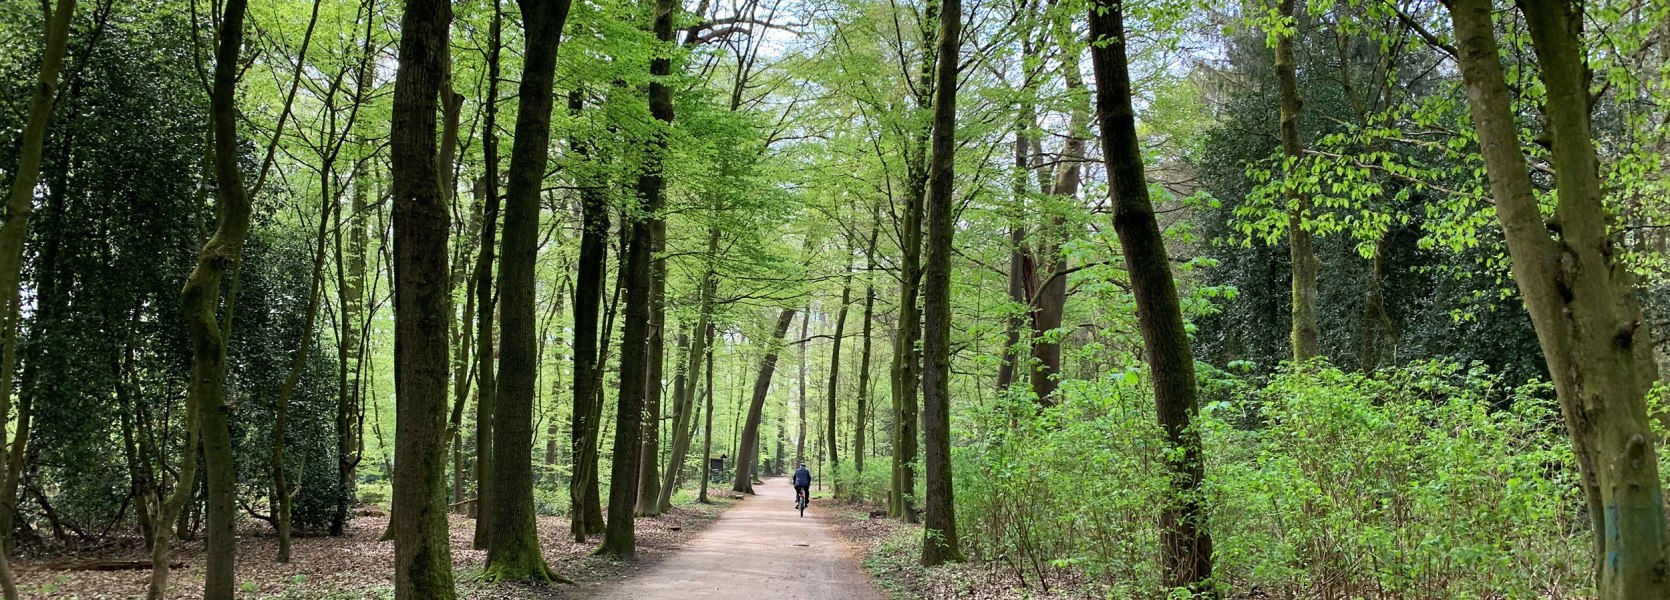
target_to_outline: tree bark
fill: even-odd
[[[953,216],[956,133],[956,106],[962,22],[961,0],[941,0],[931,141],[931,156],[926,204],[927,250],[924,287],[923,438],[925,472],[923,565],[930,566],[963,560],[956,530],[951,460],[950,399],[951,261],[955,223]]]
[[[1318,287],[1319,261],[1315,254],[1313,235],[1304,225],[1311,207],[1310,198],[1291,180],[1305,151],[1301,136],[1301,122],[1302,99],[1298,88],[1294,38],[1298,34],[1278,35],[1275,51],[1275,66],[1280,107],[1280,138],[1289,179],[1283,186],[1288,205],[1287,211],[1290,259],[1292,265],[1291,330],[1290,342],[1294,362],[1303,362],[1319,355],[1318,326],[1315,306]],[[1296,31],[1298,17],[1294,0],[1279,0],[1277,10],[1281,16],[1295,18],[1293,25]]]
[[[1526,0],[1522,4],[1546,94],[1545,117],[1551,135],[1556,189],[1556,210],[1545,224],[1518,136],[1492,20],[1493,4],[1484,0],[1450,0],[1449,4],[1460,65],[1491,189],[1512,262],[1513,273],[1533,323],[1553,381],[1576,456],[1592,522],[1595,584],[1601,600],[1670,598],[1670,552],[1656,454],[1644,396],[1652,383],[1650,347],[1628,268],[1615,259],[1590,116],[1590,77],[1580,36],[1581,6],[1553,0]]]
[[[444,498],[448,362],[448,324],[452,315],[447,263],[450,213],[440,186],[435,139],[437,100],[441,90],[444,48],[448,43],[451,6],[443,0],[407,0],[402,22],[390,134],[394,208],[396,430],[392,522],[395,553],[395,591],[397,600],[450,600],[456,598]]]
[[[1124,254],[1154,385],[1158,420],[1170,449],[1165,454],[1171,489],[1161,510],[1161,562],[1167,586],[1211,596],[1212,543],[1209,534],[1203,528],[1204,510],[1200,487],[1204,472],[1200,436],[1191,424],[1198,411],[1195,366],[1165,245],[1149,196],[1132,104],[1122,4],[1121,0],[1094,0],[1089,11],[1092,62],[1096,80],[1096,108],[1114,208],[1113,222]]]
[[[746,419],[741,430],[741,438],[735,454],[736,469],[732,490],[739,493],[754,494],[752,487],[753,471],[759,460],[759,433],[764,407],[783,341],[796,313],[796,309],[784,309],[779,314],[772,339],[767,341],[767,347],[761,360],[759,373],[754,383]]]
[[[502,343],[492,427],[492,459],[490,495],[479,514],[489,517],[488,552],[483,577],[496,581],[550,581],[558,578],[541,556],[534,510],[532,459],[533,437],[533,411],[539,365],[535,308],[535,284],[539,236],[541,187],[547,169],[556,57],[570,5],[569,0],[519,0],[526,34],[524,66],[518,93],[519,101],[504,210],[504,230],[499,285]]]

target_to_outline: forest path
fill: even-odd
[[[833,516],[815,500],[802,519],[794,509],[793,489],[787,478],[773,478],[753,487],[758,495],[744,499],[676,553],[635,576],[619,582],[591,597],[600,600],[688,600],[753,598],[759,600],[883,600],[852,550],[834,531]]]

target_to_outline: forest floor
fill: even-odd
[[[714,505],[675,505],[667,515],[636,520],[638,559],[630,563],[590,556],[602,536],[582,544],[571,541],[566,516],[538,517],[539,533],[545,557],[556,572],[575,581],[577,585],[490,585],[477,580],[486,552],[471,549],[475,521],[457,514],[450,518],[450,536],[458,590],[460,598],[506,600],[590,597],[588,590],[650,568],[699,535],[737,502],[725,492]],[[348,535],[340,537],[296,537],[290,564],[273,563],[277,542],[263,522],[247,523],[238,547],[239,598],[287,600],[337,600],[393,598],[393,542],[377,541],[389,519],[381,510],[352,519]],[[143,598],[150,570],[91,571],[49,568],[66,560],[148,560],[148,555],[137,539],[125,544],[71,557],[20,560],[16,564],[20,594],[26,598],[93,600]],[[203,543],[199,540],[178,544],[171,559],[185,564],[171,575],[168,598],[200,598],[203,574]]]
[[[835,508],[817,500],[818,493],[802,518],[794,509],[793,489],[787,479],[777,478],[755,485],[756,496],[742,500],[736,507],[724,512],[710,527],[667,559],[648,564],[642,571],[623,581],[581,586],[578,596],[602,600],[726,600],[749,597],[794,600],[882,600],[882,596],[862,567],[855,548],[837,534]]]

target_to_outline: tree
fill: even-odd
[[[70,25],[74,12],[75,0],[59,0],[56,4],[43,3],[45,30],[45,46],[24,129],[18,167],[9,190],[4,223],[0,225],[0,305],[0,346],[0,396],[0,420],[10,420],[12,387],[18,325],[20,319],[19,296],[24,247],[28,234],[28,220],[33,208],[35,189],[39,181],[43,146],[58,88],[58,78],[67,49]],[[18,596],[9,562],[18,478],[8,469],[1,486],[8,501],[0,509],[0,586],[8,600],[15,600]],[[27,429],[20,426],[16,434],[19,448],[26,442]]]
[[[658,510],[663,513],[670,507],[672,494],[678,485],[691,441],[691,422],[694,416],[697,383],[702,373],[702,361],[709,353],[712,334],[708,331],[712,326],[713,297],[718,283],[715,263],[719,249],[721,230],[717,225],[709,227],[704,268],[697,300],[697,317],[694,340],[687,353],[687,363],[683,375],[686,381],[675,401],[675,409],[672,452],[659,494]],[[705,491],[706,471],[706,452],[711,450],[709,434],[705,442],[702,471]],[[712,393],[710,381],[708,393]]]
[[[759,460],[760,439],[759,430],[762,420],[764,407],[778,359],[781,346],[796,313],[796,309],[783,309],[778,315],[773,337],[768,340],[753,387],[746,418],[741,429],[741,436],[735,455],[736,472],[731,490],[740,493],[753,494],[752,483]]]
[[[636,191],[640,212],[631,221],[625,259],[622,266],[626,301],[626,318],[621,349],[621,380],[617,405],[617,424],[611,479],[608,519],[604,541],[597,554],[631,558],[635,553],[634,515],[638,497],[643,411],[651,369],[647,363],[651,358],[649,344],[653,299],[652,263],[665,185],[663,163],[668,145],[666,128],[672,124],[674,117],[671,90],[664,79],[671,74],[671,58],[658,51],[650,60],[649,107],[658,128],[652,134],[647,158],[637,182]],[[672,19],[675,7],[672,0],[653,0],[653,31],[658,42],[669,46],[673,39]]]
[[[588,534],[601,532],[604,526],[598,501],[598,434],[601,412],[600,384],[599,325],[608,247],[607,241],[609,222],[607,201],[594,181],[581,177],[581,233],[575,282],[573,362],[574,407],[571,440],[575,464],[569,487],[571,530],[576,542],[583,542]],[[572,139],[573,152],[583,158],[590,156],[590,146],[585,140]],[[579,91],[570,92],[568,103],[571,114],[579,112],[583,106]]]
[[[1201,491],[1204,468],[1199,432],[1191,426],[1198,412],[1195,366],[1164,241],[1149,195],[1133,110],[1122,0],[1095,0],[1089,10],[1089,31],[1096,86],[1096,112],[1114,207],[1113,221],[1125,259],[1143,340],[1148,356],[1159,423],[1172,450],[1166,452],[1171,490],[1165,506],[1161,507],[1161,561],[1167,586],[1211,594],[1212,556],[1211,536],[1205,531]]]
[[[541,556],[534,511],[532,460],[533,434],[533,408],[539,359],[535,318],[535,278],[540,219],[540,192],[547,167],[556,57],[569,9],[568,0],[520,0],[527,42],[505,204],[505,228],[499,281],[502,340],[497,401],[493,418],[494,479],[491,505],[483,505],[481,514],[491,513],[487,561],[483,576],[493,580],[550,580],[557,578]]]
[[[931,566],[963,559],[956,532],[952,478],[950,407],[951,258],[955,228],[953,214],[956,137],[956,104],[962,23],[960,0],[941,0],[933,111],[931,158],[926,202],[927,250],[924,297],[925,323],[923,362],[923,427],[926,480],[924,534],[922,564]]]
[[[1289,181],[1283,185],[1288,204],[1287,213],[1290,259],[1292,267],[1291,334],[1292,359],[1296,362],[1303,362],[1317,355],[1319,348],[1316,302],[1319,264],[1314,248],[1313,236],[1305,221],[1311,208],[1308,195],[1297,181]],[[1302,100],[1298,87],[1297,68],[1294,50],[1298,15],[1293,0],[1278,0],[1278,18],[1284,20],[1276,37],[1276,76],[1280,99],[1280,137],[1286,165],[1296,165],[1306,156],[1301,131]],[[1284,22],[1289,16],[1296,20],[1290,24]]]
[[[217,225],[214,233],[202,246],[197,265],[185,283],[181,300],[192,343],[192,362],[187,401],[197,405],[200,432],[207,484],[205,598],[230,599],[234,595],[236,536],[236,476],[229,423],[232,407],[226,399],[226,347],[229,328],[216,319],[222,299],[221,283],[227,272],[238,265],[249,232],[251,208],[243,178],[237,134],[236,89],[247,1],[227,0],[222,17],[211,96],[211,129],[213,145]],[[236,284],[224,300],[230,306]]]
[[[1532,320],[1559,399],[1579,470],[1592,524],[1595,585],[1601,599],[1670,597],[1670,553],[1654,439],[1644,395],[1652,384],[1651,352],[1629,270],[1617,261],[1594,140],[1590,75],[1579,34],[1584,12],[1578,4],[1549,0],[1533,0],[1522,4],[1546,97],[1544,109],[1553,155],[1555,210],[1545,222],[1510,105],[1515,95],[1507,85],[1497,43],[1492,4],[1486,0],[1452,0],[1447,3],[1455,33],[1458,60],[1498,216],[1512,260],[1513,275]]]
[[[408,0],[402,20],[391,135],[395,286],[396,427],[393,500],[391,524],[395,548],[395,593],[400,600],[455,598],[444,497],[448,362],[447,332],[452,313],[448,276],[448,210],[440,187],[435,136],[438,97],[441,89],[443,48],[448,42],[451,4],[443,0]]]

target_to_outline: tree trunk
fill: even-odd
[[[24,246],[28,236],[28,219],[33,209],[34,193],[39,182],[44,142],[59,84],[59,74],[65,56],[76,0],[57,0],[55,8],[46,16],[45,46],[35,88],[22,133],[18,168],[9,191],[4,222],[0,226],[0,298],[4,305],[0,317],[0,389],[0,423],[10,419],[12,382],[14,375],[16,340],[21,314],[19,307]],[[20,477],[8,467],[4,481],[0,485],[0,589],[7,600],[15,600],[18,596],[9,563],[10,539],[15,521],[14,514]],[[13,448],[26,448],[28,431],[20,419]],[[54,6],[43,2],[42,7]]]
[[[495,366],[495,325],[496,303],[500,295],[493,274],[501,200],[499,189],[499,141],[496,134],[497,108],[497,76],[490,81],[487,117],[489,121],[483,133],[484,168],[484,198],[479,251],[473,272],[475,339],[462,340],[461,344],[475,343],[476,398],[474,479],[476,484],[475,515],[476,520],[472,545],[475,549],[490,549],[495,513],[487,507],[494,506],[496,419],[499,386]],[[495,2],[495,21],[489,34],[501,33],[500,6]],[[499,44],[495,43],[488,69],[497,73]],[[447,127],[457,126],[449,105]],[[444,86],[443,94],[451,97],[450,82]],[[449,61],[443,57],[443,67],[450,72]],[[520,134],[521,119],[519,115],[517,136]],[[538,168],[543,173],[544,165],[542,161]],[[511,160],[516,161],[514,146]],[[450,163],[441,164],[450,171]],[[514,185],[514,163],[511,178]],[[506,217],[507,230],[511,224]]]
[[[955,521],[951,458],[950,404],[951,258],[955,225],[953,215],[956,136],[956,110],[962,17],[960,0],[941,0],[931,142],[932,149],[926,203],[927,251],[924,287],[923,426],[925,470],[923,565],[933,566],[962,559]]]
[[[1577,460],[1592,522],[1595,584],[1602,600],[1670,597],[1670,558],[1655,447],[1644,395],[1650,386],[1650,347],[1627,267],[1615,261],[1590,117],[1590,78],[1579,33],[1582,14],[1579,6],[1552,0],[1527,0],[1522,5],[1547,98],[1544,110],[1552,141],[1557,203],[1553,218],[1545,224],[1519,141],[1492,21],[1493,5],[1485,0],[1453,0],[1449,3],[1460,65],[1497,212],[1508,245],[1513,273],[1529,312],[1554,383]]]
[[[645,406],[639,465],[639,489],[635,511],[636,516],[655,516],[660,514],[659,501],[661,494],[658,464],[660,457],[660,423],[662,411],[664,353],[665,345],[665,294],[666,262],[661,257],[665,249],[665,220],[657,218],[654,222],[653,231],[650,295],[650,326],[647,351]]]
[[[1041,261],[1048,277],[1032,285],[1037,297],[1032,302],[1032,358],[1036,364],[1030,371],[1031,388],[1037,401],[1046,406],[1055,404],[1054,393],[1058,386],[1061,367],[1061,328],[1064,316],[1068,265],[1062,254],[1062,242],[1067,236],[1067,221],[1057,209],[1044,236],[1049,241],[1036,253],[1035,260]],[[1049,193],[1060,201],[1075,201],[1082,179],[1080,163],[1084,157],[1089,116],[1082,103],[1075,102],[1069,119],[1067,136],[1061,156],[1062,165],[1055,172],[1055,178]],[[1065,51],[1062,68],[1065,89],[1072,95],[1084,87],[1076,47]]]
[[[291,554],[291,516],[296,490],[291,489],[286,472],[285,455],[289,403],[305,369],[313,337],[324,279],[325,248],[329,224],[333,219],[334,198],[331,192],[332,166],[335,158],[331,154],[321,167],[321,209],[307,303],[297,349],[275,403],[271,448],[271,461],[270,470],[273,483],[271,508],[278,542],[276,562],[288,564]]]
[[[795,439],[795,465],[805,464],[805,450],[807,435],[807,392],[806,387],[808,376],[808,356],[810,348],[809,329],[812,313],[809,305],[803,316],[800,337],[801,341],[799,356],[798,398],[797,407],[798,411],[797,426],[797,431]],[[779,464],[778,468],[787,472],[783,465]]]
[[[826,417],[824,438],[826,442],[829,461],[834,474],[833,485],[836,494],[840,495],[843,490],[839,468],[838,445],[838,406],[841,348],[845,330],[849,305],[851,301],[852,269],[851,265],[853,249],[849,246],[846,258],[848,263],[843,281],[841,300],[837,314],[831,349],[828,383],[826,393]]]
[[[901,250],[900,271],[900,299],[892,378],[894,413],[893,475],[889,503],[889,515],[914,524],[918,517],[913,501],[916,477],[915,468],[918,434],[918,393],[921,380],[921,359],[917,345],[922,333],[919,299],[922,274],[921,253],[924,204],[928,177],[927,154],[929,131],[923,128],[917,132],[908,149],[905,162],[907,171],[906,206],[899,225]],[[933,34],[923,31],[922,60],[919,66],[915,100],[917,110],[929,110],[932,106],[936,59]],[[929,2],[924,9],[922,23],[938,22],[939,3]]]
[[[1198,411],[1195,367],[1164,242],[1149,196],[1135,123],[1128,67],[1122,3],[1117,0],[1094,0],[1089,11],[1092,62],[1096,79],[1096,108],[1114,208],[1113,221],[1124,255],[1154,384],[1158,421],[1172,450],[1165,453],[1172,489],[1161,510],[1161,560],[1166,586],[1211,596],[1212,545],[1210,536],[1203,528],[1204,511],[1200,489],[1204,471],[1200,436],[1191,424]]]
[[[546,320],[547,326],[555,329],[555,338],[552,350],[555,354],[553,363],[558,367],[552,375],[551,400],[547,408],[549,416],[546,423],[545,456],[545,466],[548,474],[555,473],[560,460],[560,439],[562,430],[557,416],[560,403],[560,396],[565,384],[561,368],[563,348],[566,344],[564,338],[564,329],[556,319],[565,308],[569,280],[565,276],[556,289],[555,305]]]
[[[876,297],[874,283],[870,276],[876,268],[875,253],[879,231],[879,214],[873,214],[872,228],[868,239],[865,256],[866,289],[861,329],[862,344],[860,354],[859,378],[856,409],[853,458],[855,471],[861,484],[864,464],[868,418],[870,407],[870,391],[872,335],[874,301]],[[856,484],[853,488],[856,500],[861,486]]]
[[[713,343],[717,328],[710,322],[705,331],[706,347],[705,393],[706,397],[705,422],[703,429],[703,443],[701,479],[698,501],[702,503],[710,502],[707,494],[709,481],[711,477],[708,466],[712,450],[712,424],[715,390],[713,386]]]
[[[608,250],[607,237],[609,229],[608,202],[600,187],[601,182],[581,179],[582,228],[575,280],[573,362],[573,385],[574,403],[571,436],[571,449],[574,465],[569,487],[571,532],[576,542],[584,542],[588,534],[602,532],[601,508],[594,502],[598,495],[598,436],[600,403],[598,387],[598,360],[599,324]],[[577,89],[568,96],[568,107],[571,115],[578,115],[583,107],[580,93]],[[569,146],[582,158],[589,157],[590,145],[581,139],[572,138]]]
[[[205,598],[230,599],[234,594],[236,479],[229,420],[232,407],[227,403],[225,389],[226,331],[216,318],[221,298],[221,280],[241,256],[250,226],[251,208],[239,162],[240,154],[237,139],[236,85],[247,1],[229,0],[224,6],[211,98],[211,118],[217,200],[217,228],[200,250],[198,262],[182,290],[182,304],[192,343],[192,366],[187,400],[198,405],[203,452],[207,478]]]
[[[608,518],[604,541],[596,554],[626,558],[635,555],[634,511],[637,503],[643,412],[650,369],[645,363],[653,357],[649,353],[653,306],[653,252],[660,226],[664,178],[662,162],[668,150],[667,131],[674,119],[672,96],[665,79],[671,72],[671,59],[658,51],[650,60],[649,106],[651,115],[661,126],[653,133],[644,169],[637,182],[637,195],[644,213],[632,220],[631,237],[623,267],[627,289],[626,314],[621,351],[621,381],[617,409],[617,429],[614,446]],[[661,45],[669,45],[673,39],[674,0],[653,0],[653,32]]]
[[[1008,298],[1013,312],[1005,318],[1005,345],[997,374],[996,387],[1000,392],[1010,389],[1022,364],[1031,354],[1030,349],[1022,346],[1021,329],[1026,320],[1022,311],[1030,312],[1034,266],[1033,256],[1027,244],[1026,221],[1026,200],[1030,183],[1029,132],[1035,125],[1034,109],[1030,102],[1023,101],[1015,132],[1014,171],[1011,189],[1012,196],[1009,223],[1010,258],[1008,268]]]
[[[702,371],[701,366],[711,341],[708,331],[712,323],[712,304],[718,281],[715,267],[722,231],[717,227],[710,227],[708,232],[706,265],[697,299],[698,313],[694,339],[688,351],[685,372],[686,385],[682,391],[682,397],[675,399],[674,438],[672,452],[658,502],[659,508],[663,512],[670,508],[671,497],[679,483],[686,460],[691,440],[689,424],[693,421],[695,392]],[[705,483],[707,470],[705,453],[701,469]]]
[[[491,581],[550,581],[557,578],[541,556],[534,510],[532,460],[533,436],[533,409],[540,361],[536,337],[535,286],[539,234],[541,188],[547,168],[555,66],[561,35],[569,10],[569,0],[519,0],[527,40],[504,211],[504,231],[498,288],[502,336],[500,364],[492,416],[491,469],[481,482],[493,481],[480,512],[489,529],[488,553],[482,576]]]
[[[1311,207],[1309,196],[1301,190],[1293,175],[1305,152],[1301,137],[1300,124],[1302,101],[1298,88],[1294,41],[1296,34],[1278,35],[1275,52],[1276,79],[1280,98],[1280,138],[1288,173],[1288,180],[1284,185],[1287,207],[1290,259],[1292,265],[1291,338],[1292,356],[1295,362],[1304,362],[1318,355],[1319,349],[1316,303],[1319,262],[1315,254],[1313,236],[1304,226]],[[1294,0],[1279,0],[1277,10],[1281,16],[1297,18]]]
[[[395,590],[397,600],[450,600],[455,597],[444,493],[448,373],[448,324],[452,315],[447,263],[450,214],[437,170],[436,135],[437,99],[441,90],[444,48],[448,43],[451,5],[443,0],[408,0],[403,15],[390,131],[394,209],[396,427],[392,524],[395,553]]]
[[[370,210],[365,156],[359,156],[355,162],[351,182],[353,186],[352,213],[345,221],[349,230],[347,251],[344,255],[341,225],[335,228],[336,263],[340,317],[338,347],[338,401],[335,424],[337,436],[338,500],[330,527],[332,537],[345,534],[349,510],[355,491],[355,471],[361,459],[359,449],[363,432],[359,426],[363,403],[362,391],[364,352],[362,337],[368,329],[367,315],[370,311],[364,307],[364,289],[368,240],[366,212]],[[366,19],[366,28],[356,85],[356,102],[365,102],[374,53],[369,32],[374,19]],[[366,143],[362,138],[357,149],[362,153]]]
[[[759,459],[759,429],[763,415],[763,410],[783,341],[796,313],[796,309],[784,309],[779,314],[772,339],[767,341],[765,353],[761,360],[759,373],[754,383],[746,419],[741,430],[741,438],[735,453],[736,470],[732,490],[741,493],[752,494],[753,471]]]

